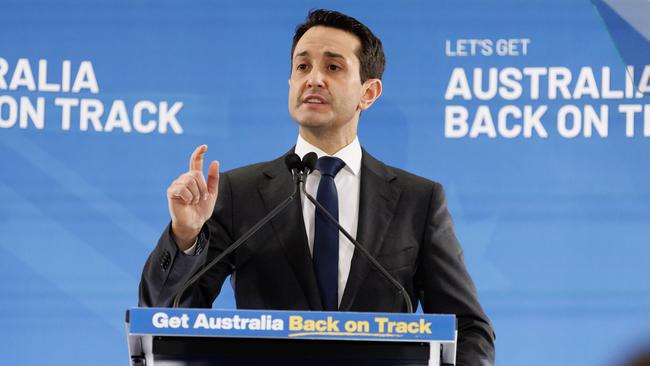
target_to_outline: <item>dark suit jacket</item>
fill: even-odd
[[[462,250],[456,238],[441,185],[379,162],[363,150],[357,240],[404,286],[415,304],[419,301],[425,313],[451,313],[457,315],[459,336],[457,357],[458,365],[489,365],[494,363],[494,332],[479,303],[474,285],[464,266]],[[234,272],[234,290],[238,309],[323,310],[312,265],[300,202],[296,200],[279,215],[231,255],[204,275],[197,285],[187,290],[181,304],[187,307],[211,307],[226,277]],[[177,291],[184,282],[292,193],[292,178],[282,158],[241,168],[221,174],[218,199],[213,215],[199,235],[199,245],[205,248],[199,255],[191,256],[179,251],[167,228],[146,263],[140,286],[140,306],[170,306]],[[406,311],[403,300],[395,288],[355,250],[352,260],[350,273],[340,306],[341,311],[392,312]]]

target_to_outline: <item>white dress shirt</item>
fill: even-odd
[[[348,145],[334,154],[330,155],[309,143],[299,135],[294,152],[301,157],[310,152],[315,152],[318,156],[333,156],[341,159],[345,164],[334,179],[338,194],[339,222],[352,237],[356,238],[358,222],[360,181],[360,172],[362,156],[362,151],[358,138]],[[339,233],[338,295],[338,304],[340,305],[350,270],[352,257],[354,252],[354,246],[343,234]],[[310,252],[313,254],[315,219],[315,207],[301,192],[302,209]],[[306,179],[306,191],[315,198],[321,175],[319,171],[315,170]]]

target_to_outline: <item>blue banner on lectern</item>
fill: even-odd
[[[140,308],[129,310],[129,334],[154,335],[197,336],[263,338],[321,339],[402,341],[417,341],[456,342],[456,320],[454,315],[364,313],[344,312],[320,312],[232,310],[173,309],[165,308]]]

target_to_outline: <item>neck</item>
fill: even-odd
[[[308,142],[330,155],[333,155],[354,141],[356,137],[356,131],[351,131],[351,133],[329,133],[326,131],[316,131],[301,127],[300,130],[300,136]]]

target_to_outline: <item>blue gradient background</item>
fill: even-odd
[[[295,142],[297,129],[287,113],[289,54],[293,30],[310,8],[327,7],[351,14],[370,26],[383,41],[388,61],[382,98],[361,118],[359,137],[367,150],[385,162],[445,184],[451,211],[483,304],[497,331],[497,365],[611,365],[650,338],[650,172],[648,168],[649,138],[624,138],[624,117],[612,112],[609,137],[565,139],[556,134],[551,116],[563,104],[585,105],[592,101],[517,100],[513,104],[548,104],[549,139],[444,139],[444,92],[454,67],[567,66],[576,74],[581,66],[611,66],[615,83],[622,84],[624,64],[617,47],[648,50],[648,43],[628,44],[624,20],[613,32],[591,1],[345,1],[303,3],[286,1],[20,1],[0,0],[0,56],[14,66],[18,58],[29,58],[34,69],[41,58],[49,60],[52,82],[60,78],[56,71],[63,60],[91,60],[101,89],[99,95],[29,92],[0,90],[0,95],[44,97],[51,102],[56,96],[100,98],[108,109],[113,99],[124,99],[129,106],[141,99],[185,102],[178,118],[185,131],[182,135],[83,132],[76,129],[61,132],[58,108],[47,107],[45,129],[0,129],[0,345],[3,365],[65,365],[91,360],[94,365],[127,364],[124,310],[137,304],[137,288],[142,265],[169,219],[164,192],[169,183],[186,168],[189,155],[197,144],[209,143],[208,159],[220,159],[224,170],[282,155]],[[531,38],[528,55],[519,57],[444,57],[444,40],[460,38]],[[235,307],[231,289],[226,284],[214,307]],[[496,107],[506,103],[496,99],[486,104]],[[604,101],[614,110],[621,101]],[[478,102],[461,103],[473,109]],[[632,103],[649,103],[647,98]]]

